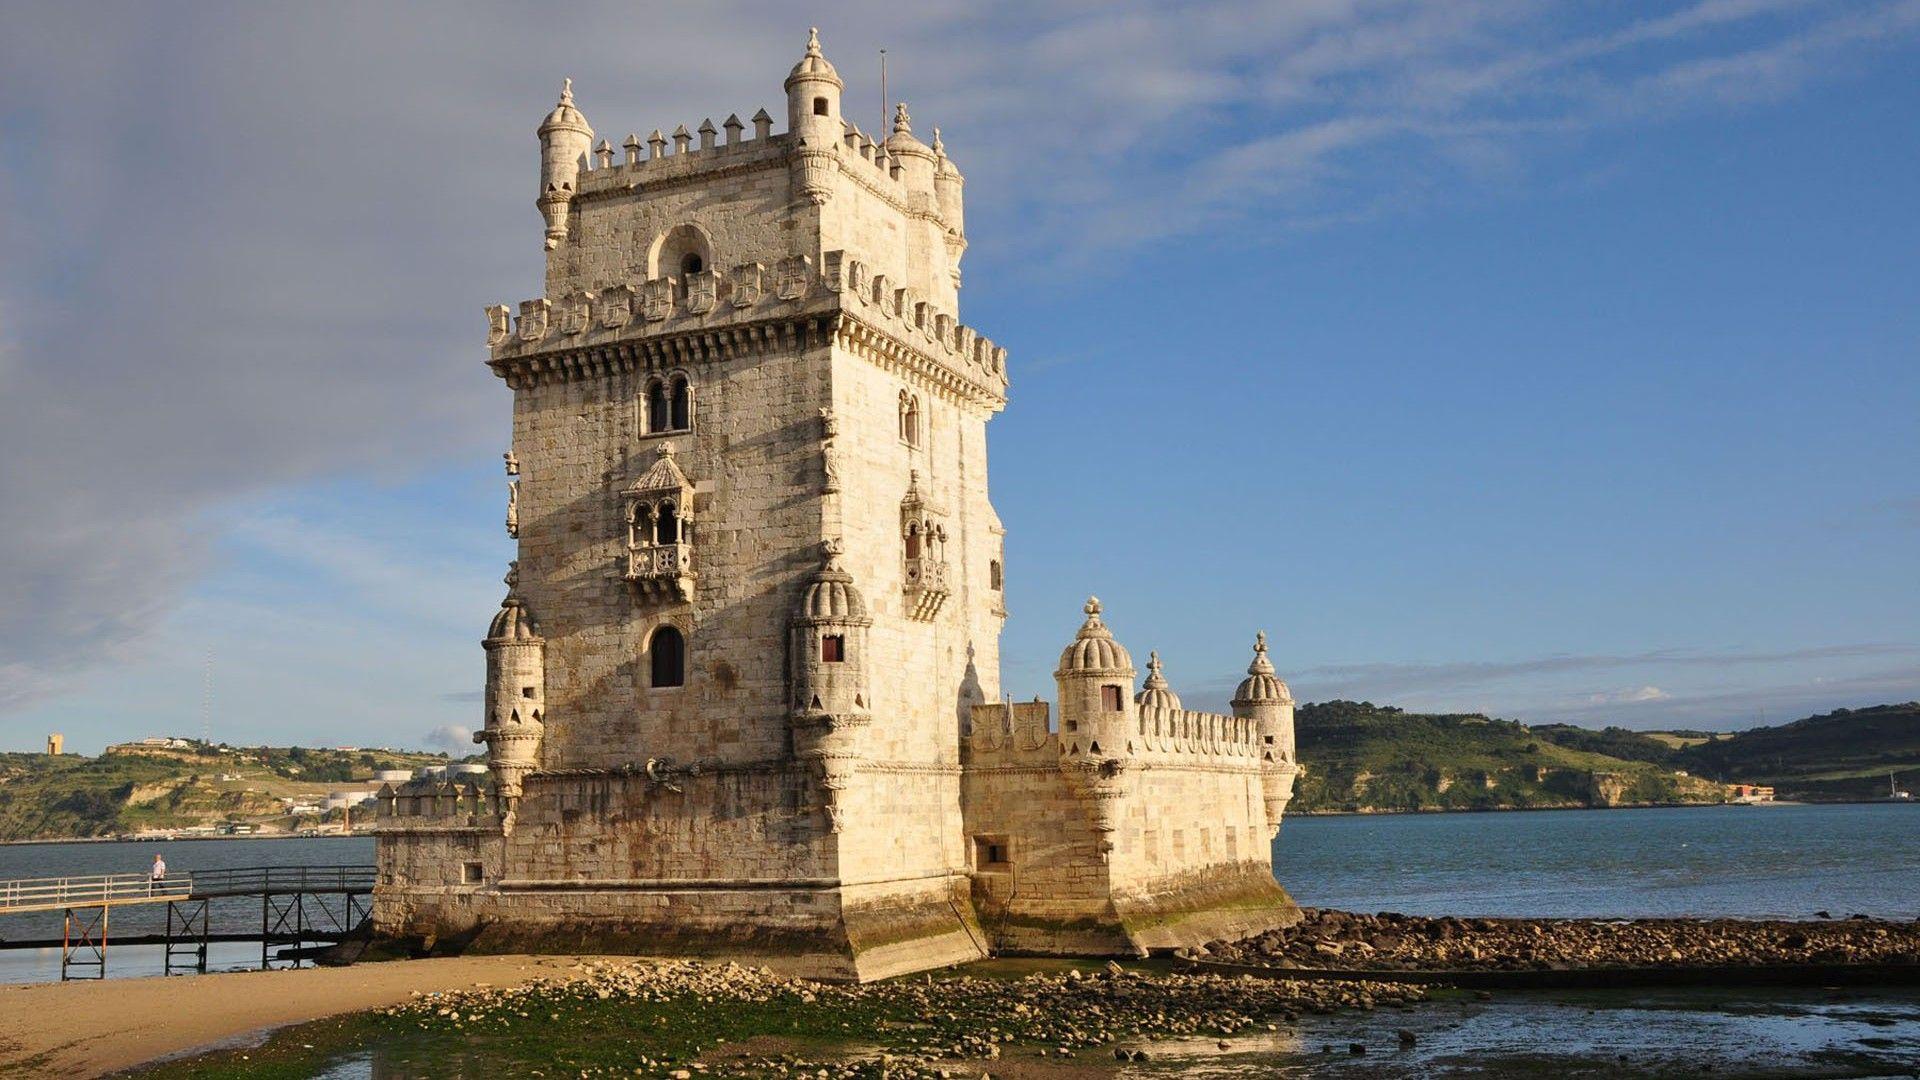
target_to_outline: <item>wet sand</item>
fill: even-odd
[[[277,1027],[406,1001],[411,993],[473,988],[477,984],[513,987],[538,977],[565,977],[581,958],[550,956],[481,956],[364,964],[343,968],[316,968],[42,984],[0,985],[0,1076],[63,1078],[97,1076],[199,1048],[260,1036]]]

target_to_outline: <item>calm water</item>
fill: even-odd
[[[1858,912],[1891,919],[1920,918],[1920,805],[1860,804],[1287,818],[1275,845],[1276,875],[1302,905],[1437,915],[1810,917],[1821,909],[1838,916]]]
[[[1303,905],[1424,914],[1580,916],[1698,915],[1811,917],[1816,911],[1920,919],[1920,805],[1852,805],[1288,818],[1276,843],[1276,873]],[[172,871],[267,865],[371,864],[370,838],[296,839],[0,846],[0,879],[142,871],[162,852]],[[58,950],[0,950],[0,983],[58,977]],[[0,917],[0,939],[58,938],[59,914]],[[112,949],[110,975],[156,975],[162,967],[158,946]],[[159,932],[165,907],[122,909],[113,919],[114,934]],[[258,930],[258,902],[230,901],[214,912],[216,930]],[[258,965],[258,945],[235,944],[213,948],[215,966]]]

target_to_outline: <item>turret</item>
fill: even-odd
[[[1294,701],[1286,684],[1277,677],[1268,656],[1267,636],[1262,632],[1257,633],[1254,657],[1231,702],[1234,716],[1253,719],[1256,723],[1259,742],[1263,795],[1270,834],[1277,833],[1285,806],[1290,800],[1298,768],[1295,757]]]
[[[517,592],[518,564],[514,563],[506,578],[509,590],[483,641],[487,670],[484,728],[472,737],[488,747],[489,765],[504,803],[503,812],[509,819],[521,794],[524,775],[538,767],[545,715],[544,686],[544,640]]]
[[[812,28],[805,54],[792,69],[784,84],[788,99],[789,129],[795,142],[793,164],[796,193],[818,205],[824,203],[831,189],[829,178],[835,166],[836,148],[843,135],[840,107],[843,82],[821,52],[817,28]]]
[[[1150,653],[1148,675],[1141,690],[1135,697],[1136,708],[1140,710],[1155,709],[1172,712],[1181,710],[1181,701],[1164,677],[1160,660],[1156,651]]]
[[[545,247],[551,251],[566,234],[571,199],[577,188],[578,174],[592,146],[593,132],[580,111],[574,106],[570,78],[565,80],[559,101],[537,130],[541,145],[540,193],[536,201],[546,222]]]
[[[935,193],[936,156],[933,150],[913,136],[907,103],[901,102],[896,105],[891,134],[885,144],[888,153],[901,167],[901,179],[909,190],[931,194]]]
[[[1102,857],[1114,849],[1111,837],[1118,823],[1118,801],[1126,792],[1126,770],[1134,753],[1131,738],[1137,723],[1136,705],[1129,691],[1136,674],[1127,650],[1117,642],[1100,618],[1102,607],[1097,597],[1090,597],[1083,609],[1087,617],[1073,642],[1063,650],[1055,675],[1060,704],[1061,767],[1071,788],[1091,804]]]
[[[950,235],[959,237],[959,244],[964,247],[964,211],[963,198],[964,178],[947,154],[937,126],[933,130],[933,143],[931,149],[934,156],[934,187],[939,214]]]
[[[870,722],[870,701],[867,630],[873,624],[863,597],[840,561],[841,543],[829,541],[825,563],[807,586],[799,608],[790,622],[790,685],[793,706],[790,715],[796,755],[807,764],[822,792],[822,802],[832,832],[840,831],[841,806],[839,796],[849,782],[859,759],[858,732]]]

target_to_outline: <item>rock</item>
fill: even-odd
[[[1417,1044],[1417,1037],[1415,1033],[1410,1030],[1405,1029],[1401,1029],[1396,1032],[1399,1044],[1403,1047],[1411,1047]]]
[[[1355,1042],[1349,1044],[1348,1049],[1350,1055],[1355,1056],[1360,1056],[1366,1054],[1367,1048],[1363,1043]]]

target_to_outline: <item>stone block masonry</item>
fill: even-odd
[[[964,180],[939,139],[922,144],[904,104],[881,142],[841,118],[842,81],[813,39],[788,76],[786,131],[763,109],[751,119],[597,140],[568,85],[539,130],[545,295],[487,309],[489,365],[514,394],[508,526],[519,547],[504,603],[485,636],[487,786],[421,780],[382,791],[375,924],[389,938],[465,949],[610,950],[748,957],[814,977],[864,980],[970,960],[995,951],[1125,955],[1265,931],[1298,914],[1273,878],[1270,847],[1294,779],[1291,700],[1260,645],[1230,716],[1184,711],[1155,664],[1137,694],[1131,658],[1103,624],[1097,602],[1059,665],[1060,729],[1045,704],[1000,705],[999,632],[1006,613],[1004,530],[987,493],[987,422],[1007,404],[1007,352],[959,320]]]

